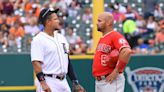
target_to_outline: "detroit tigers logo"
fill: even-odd
[[[64,43],[62,43],[64,52],[66,54],[68,54],[67,47],[66,49],[66,44]]]
[[[164,92],[164,70],[159,68],[151,67],[147,67],[136,69],[132,71],[131,71],[129,67],[128,66],[125,70],[128,76],[128,82],[132,87],[134,92]]]

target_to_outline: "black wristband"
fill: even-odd
[[[39,81],[44,81],[45,80],[43,72],[40,72],[37,74],[36,75]]]

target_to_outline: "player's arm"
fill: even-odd
[[[132,51],[130,48],[126,47],[124,48],[123,48],[120,50],[119,59],[118,61],[115,69],[117,69],[115,70],[119,72],[118,73],[125,71],[124,70],[124,69],[128,63],[131,55]]]
[[[69,62],[68,69],[68,74],[67,74],[73,83],[73,87],[72,85],[73,89],[72,87],[72,92],[86,92],[84,88],[80,85],[78,81],[75,73],[72,66],[69,56],[68,57]]]
[[[115,36],[114,40],[116,40],[112,42],[114,42],[114,46],[118,51],[119,49],[119,56],[116,67],[115,68],[116,71],[117,69],[118,73],[119,73],[124,71],[124,69],[129,61],[131,53],[132,53],[132,51],[128,42],[127,41],[120,33],[117,32],[114,34]]]
[[[73,69],[69,56],[68,57],[68,62],[69,60],[68,69],[68,74],[67,74],[73,83],[74,81],[78,82],[77,78]]]
[[[131,49],[129,47],[125,47],[121,49],[119,53],[119,56],[118,61],[114,70],[113,71],[106,79],[107,82],[112,83],[114,79],[116,79],[117,76],[124,71],[124,69],[128,63],[130,58],[131,53]]]
[[[46,92],[51,92],[51,91],[47,84],[46,83],[43,72],[42,73],[42,69],[41,64],[43,63],[44,51],[42,50],[44,50],[40,43],[42,41],[37,40],[33,40],[31,44],[31,57],[32,65],[35,73],[37,77],[37,78],[42,86],[42,89]]]
[[[119,56],[115,69],[113,71],[106,79],[107,82],[112,83],[112,82],[119,74],[120,73],[124,71],[124,69],[129,61],[130,57],[130,55],[132,52],[128,43],[124,37],[120,34],[119,33],[115,33],[114,35],[113,33],[113,44],[116,49],[119,50]]]
[[[44,74],[43,74],[41,66],[41,62],[36,60],[35,60],[33,61],[32,62],[32,63],[34,71],[35,72],[37,77],[40,82],[45,82]]]
[[[51,92],[50,88],[49,87],[46,83],[43,72],[42,73],[41,62],[40,61],[34,60],[33,62],[32,60],[32,65],[35,73],[36,73],[37,78],[42,86],[43,90],[46,92]]]

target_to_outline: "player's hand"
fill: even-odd
[[[84,88],[79,84],[77,85],[75,85],[75,87],[72,92],[86,92]]]
[[[41,82],[42,88],[44,91],[45,92],[53,92],[51,90],[45,81],[41,81],[40,84]]]
[[[86,92],[86,90],[77,82],[75,83],[74,81],[72,87],[72,92]]]
[[[116,69],[114,69],[112,73],[106,77],[106,82],[109,82],[110,84],[116,79],[119,74],[118,70]]]

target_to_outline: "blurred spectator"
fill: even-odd
[[[137,42],[138,42],[138,47],[141,49],[148,49],[149,45],[143,42],[145,41],[141,38],[139,38]]]
[[[71,27],[69,27],[65,30],[67,31],[66,38],[70,44],[76,44],[80,42],[81,42],[81,40],[79,36],[75,35],[73,35],[73,28]]]
[[[64,1],[67,5],[68,6],[71,4],[72,0],[64,0]],[[49,2],[54,3],[55,3],[59,1],[60,0],[52,0]]]
[[[41,7],[39,3],[35,3],[33,4],[32,5],[32,12],[33,16],[37,17],[38,18],[40,13]]]
[[[3,0],[2,4],[3,8],[2,12],[5,14],[10,15],[14,13],[14,7],[12,3],[8,0]]]
[[[17,46],[16,38],[15,37],[13,34],[9,34],[8,39],[8,45],[9,47],[16,46]]]
[[[124,13],[126,13],[126,8],[122,5],[120,3],[116,2],[117,7],[118,5],[119,11],[119,12]]]
[[[126,7],[126,8],[125,18],[128,19],[136,20],[136,19],[138,16],[138,14],[136,10],[132,9],[131,5],[128,4]]]
[[[79,18],[83,21],[92,21],[92,0],[0,0],[0,31],[2,32],[1,37],[1,38],[5,39],[8,46],[14,46],[21,47],[21,44],[25,45],[23,44],[29,45],[32,39],[32,36],[27,37],[26,33],[27,34],[35,34],[41,30],[42,30],[43,32],[44,28],[42,25],[38,25],[36,20],[40,12],[40,9],[44,8],[55,7],[53,8],[60,7],[59,18],[61,21],[60,25],[61,27],[61,34],[66,35],[71,48],[71,54],[75,54],[82,55],[87,53],[86,50],[90,51],[92,49],[93,41],[92,36],[91,38],[87,37],[85,39],[83,42],[79,35],[83,35],[84,34],[74,35],[80,33],[84,30],[82,29],[92,28],[93,26],[89,24],[84,24],[87,25],[83,27],[80,21],[80,25],[79,23]],[[139,11],[140,6],[133,1],[131,1],[135,4],[127,5],[127,8],[125,8],[126,3],[116,2],[110,3],[110,7],[105,7],[111,10],[107,11],[110,12],[114,15],[115,28],[120,27],[118,28],[122,28],[126,38],[129,42],[132,48],[138,47],[135,49],[139,49],[138,43],[138,38],[142,37],[143,43],[148,45],[147,53],[144,54],[149,54],[159,52],[163,46],[159,43],[162,43],[164,38],[163,37],[164,20],[160,20],[163,18],[163,12],[162,9],[164,8],[159,6],[163,4],[163,3],[159,5],[159,4],[156,3],[160,0],[143,0],[143,6],[140,12],[140,9]],[[67,26],[72,24],[77,28],[75,29],[71,28],[67,28]],[[137,8],[141,15],[138,15]],[[76,25],[73,24],[78,24],[81,26],[79,27]],[[69,29],[73,30],[70,32],[67,30]],[[136,4],[137,7],[133,9],[134,8]],[[143,20],[145,16],[146,20]],[[136,21],[128,20],[132,19]],[[154,17],[151,16],[154,14]],[[76,16],[81,16],[81,19],[80,17]],[[158,46],[158,50],[156,49]]]
[[[160,6],[159,5],[158,3],[155,7],[154,16],[157,17],[163,17],[164,15],[162,10]]]
[[[147,19],[148,17],[153,15],[155,8],[155,7],[157,4],[158,0],[143,0],[142,9],[143,7],[144,14],[144,18]]]
[[[30,23],[31,18],[38,18],[34,16],[33,15],[33,14],[29,12],[26,12],[24,18],[23,23],[28,24]]]
[[[4,19],[2,13],[0,11],[0,24],[3,24],[4,20],[3,22]]]
[[[125,20],[125,15],[123,13],[119,12],[119,10],[117,9],[119,9],[118,5],[114,4],[111,6],[113,9],[112,14],[114,18],[114,20],[120,23],[124,20]]]
[[[76,17],[78,15],[80,8],[80,6],[76,0],[73,0],[71,4],[68,9],[68,15],[71,17]]]
[[[56,0],[56,2],[55,7],[60,8],[60,10],[64,13],[66,13],[67,8],[67,4],[66,1],[68,0]]]
[[[92,15],[91,8],[87,7],[84,9],[84,14],[82,16],[82,20],[85,21],[89,20],[91,23],[92,19]]]
[[[153,32],[154,31],[158,31],[159,29],[157,22],[155,21],[155,17],[153,16],[149,16],[147,22],[147,27],[146,25],[147,31],[145,34],[148,34]]]
[[[24,10],[25,4],[24,0],[16,0],[13,2],[14,6],[14,10]]]
[[[3,36],[7,38],[7,37],[9,33],[9,28],[6,24],[2,24],[0,27],[0,29],[3,33]]]
[[[24,6],[25,14],[27,12],[31,12],[32,10],[32,3],[28,0],[24,0]]]
[[[20,23],[17,23],[9,29],[9,33],[14,35],[16,38],[20,37],[24,37],[25,33],[24,29]]]
[[[163,28],[158,32],[157,33],[155,39],[156,42],[159,43],[164,43],[164,28]]]
[[[79,45],[71,51],[73,55],[85,55],[87,52],[87,46],[84,42],[80,42],[82,43],[79,43]]]
[[[142,15],[139,15],[136,20],[136,24],[139,29],[141,29],[141,30],[146,28],[146,22],[143,17]]]
[[[157,49],[155,47],[155,43],[154,39],[150,39],[148,42],[149,46],[148,50],[148,54],[154,55],[152,54],[157,54]]]
[[[66,30],[67,34],[66,33],[66,38],[68,42],[70,45],[71,54],[74,54],[72,53],[76,52],[77,48],[79,48],[79,45],[82,41],[80,37],[76,35],[73,35],[73,28],[72,27],[68,27]]]
[[[4,15],[4,19],[5,19],[7,25],[12,26],[13,26],[17,19],[18,21],[19,19],[19,17],[13,14],[11,15]]]
[[[14,36],[16,40],[17,48],[21,48],[22,46],[22,42],[21,41],[23,36],[24,38],[25,33],[24,28],[23,28],[21,23],[19,22],[17,22],[13,25],[15,26],[12,26],[9,30],[9,34],[15,35]]]
[[[93,44],[93,37],[94,36],[90,35],[90,38],[87,43],[88,47],[87,52],[90,53],[94,53],[92,52]]]
[[[37,25],[37,21],[36,17],[34,17],[30,19],[28,25],[27,23],[24,27],[26,35],[27,34],[35,35],[36,34],[39,32],[40,32],[40,30],[38,26]]]
[[[139,36],[139,30],[137,28],[136,23],[132,20],[126,20],[123,25],[123,32],[125,36],[125,37],[129,43],[132,48],[136,46],[137,44],[137,40]]]
[[[3,2],[4,1],[0,0],[0,14],[3,13]]]
[[[0,46],[4,46],[7,47],[8,43],[7,42],[7,38],[5,37],[4,36],[2,31],[0,31]]]
[[[161,29],[164,28],[164,19],[161,19],[161,21],[159,21],[159,25]]]
[[[137,41],[138,45],[136,48],[136,53],[141,54],[147,54],[148,52],[149,45],[144,43],[144,40],[141,38],[140,37]]]
[[[67,4],[67,6],[69,6],[73,0],[65,0],[65,1]]]
[[[143,17],[143,15],[139,15],[137,18],[135,23],[136,23],[137,28],[139,31],[141,35],[141,37],[143,33],[147,32],[146,26],[146,22]]]

